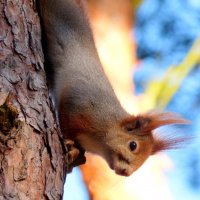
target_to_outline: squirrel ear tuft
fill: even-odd
[[[146,131],[150,131],[162,126],[166,125],[175,124],[187,124],[191,123],[187,120],[183,118],[175,113],[169,112],[150,112],[145,115],[146,118],[149,118],[150,122],[148,127],[147,127]]]
[[[186,120],[174,113],[168,112],[160,112],[162,113],[155,112],[151,112],[143,115],[133,116],[132,116],[129,118],[123,120],[121,124],[121,125],[126,131],[132,133],[130,132],[140,135],[146,135],[151,133],[151,131],[161,126],[172,124],[187,124],[190,122]]]
[[[162,138],[156,137],[155,136],[153,142],[154,142],[152,150],[152,155],[162,151],[173,149],[178,149],[183,147],[183,145],[187,144],[194,138],[190,137],[186,136],[186,137],[183,136],[179,137],[171,135],[171,136],[169,135],[167,136]]]

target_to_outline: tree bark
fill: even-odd
[[[62,198],[66,171],[65,164],[65,150],[56,120],[52,111],[51,101],[49,99],[45,78],[45,74],[43,66],[43,56],[41,42],[41,32],[40,23],[36,8],[36,3],[32,0],[1,0],[0,3],[0,199],[29,200],[40,200],[44,199],[53,200]]]

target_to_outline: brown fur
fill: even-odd
[[[154,138],[153,148],[152,151],[152,155],[162,151],[173,149],[177,149],[180,148],[189,141],[191,140],[191,137],[178,137],[173,135],[169,135],[166,137],[158,137],[158,136]]]
[[[140,135],[142,136],[152,134],[152,131],[155,129],[165,125],[176,124],[186,124],[190,123],[189,121],[184,119],[176,114],[177,113],[165,112],[153,112],[142,115],[136,116],[132,116],[129,118],[124,119],[121,123],[121,126],[125,128],[127,130],[132,134]],[[171,149],[174,149],[179,147],[185,142],[189,140],[189,138],[183,137],[177,137],[172,135],[168,135],[163,138],[154,136],[153,142],[152,145],[152,154],[154,154],[160,151]]]
[[[140,167],[150,155],[159,151],[174,147],[178,143],[183,141],[183,138],[170,139],[154,137],[152,131],[161,126],[171,124],[185,124],[187,121],[174,114],[168,113],[152,113],[136,116],[131,116],[122,108],[104,72],[97,53],[89,23],[83,11],[83,6],[79,6],[82,1],[76,0],[39,0],[40,10],[44,32],[45,44],[44,48],[46,60],[46,66],[50,90],[55,98],[55,102],[58,113],[61,128],[64,138],[76,140],[84,149],[101,156],[106,160],[111,168],[119,175],[128,176]],[[130,148],[135,146],[136,148]]]
[[[133,132],[137,132],[137,134],[141,135],[145,135],[150,133],[153,130],[161,126],[172,124],[185,124],[189,123],[189,121],[184,119],[176,114],[175,113],[167,112],[152,112],[150,113],[149,113],[137,116],[132,116],[129,118],[124,119],[121,123],[121,126],[125,126],[128,129],[132,129]]]

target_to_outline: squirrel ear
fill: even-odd
[[[146,135],[151,133],[151,131],[161,126],[172,124],[187,124],[190,122],[186,120],[177,115],[177,114],[169,112],[160,112],[162,113],[155,112],[151,112],[143,115],[133,116],[132,116],[129,118],[123,120],[121,124],[122,126],[126,131],[134,133],[140,135]]]
[[[132,116],[128,118],[127,118],[122,121],[121,125],[126,131],[131,133],[142,134],[143,130],[147,127],[149,126],[149,122],[150,122],[149,118],[148,118],[141,116]]]

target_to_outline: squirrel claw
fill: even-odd
[[[85,154],[84,156],[85,151],[86,150],[84,150],[74,141],[67,139],[65,142],[65,144],[68,150],[67,157],[67,173],[70,173],[72,171],[73,167],[74,167],[84,164],[86,161]]]

